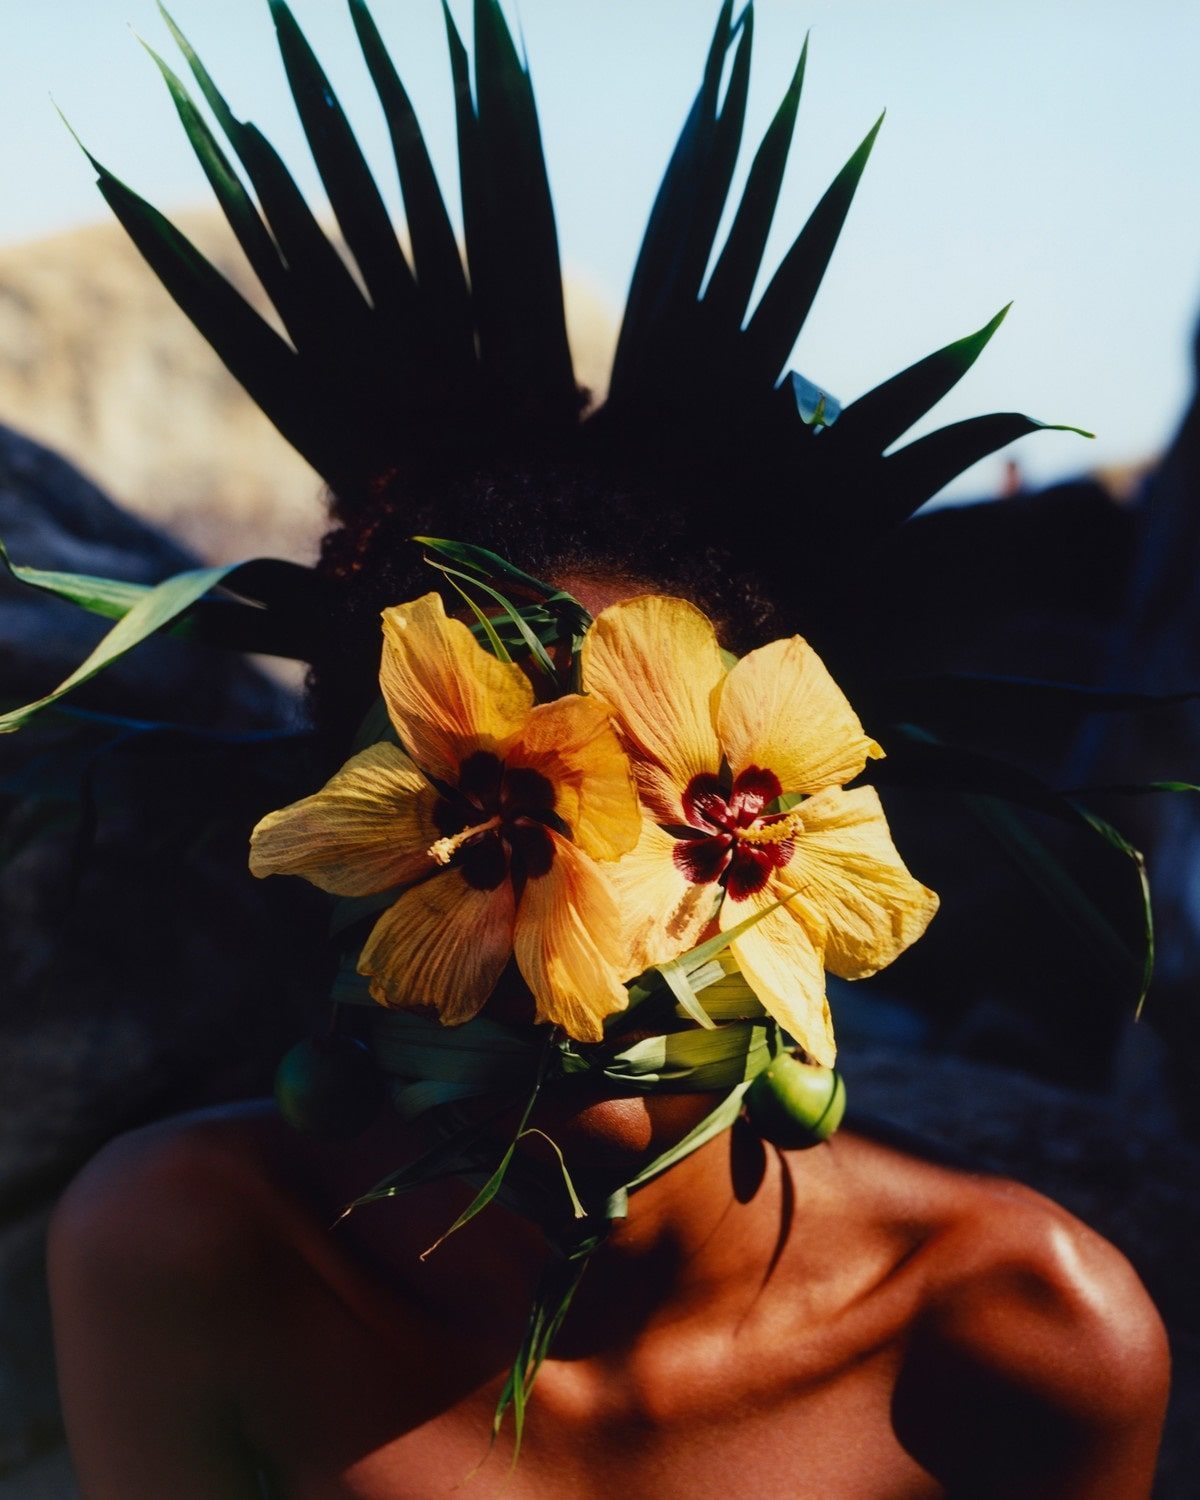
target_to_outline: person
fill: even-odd
[[[1150,1300],[1121,1254],[1063,1211],[1025,1188],[915,1158],[849,1129],[806,1151],[778,1148],[741,1118],[635,1190],[592,1253],[525,1412],[519,1460],[486,1437],[548,1255],[536,1224],[496,1202],[425,1254],[470,1203],[473,1188],[453,1176],[338,1218],[385,1176],[437,1146],[437,1119],[384,1112],[351,1144],[296,1134],[265,1101],[156,1124],[105,1147],[63,1198],[52,1225],[49,1262],[64,1416],[84,1497],[391,1497],[448,1495],[466,1483],[507,1496],[729,1494],[1130,1500],[1149,1493],[1168,1386],[1166,1337]],[[545,207],[544,176],[510,167],[536,139],[531,94],[495,4],[477,8],[475,91],[453,30],[461,142],[518,196],[504,211],[464,172],[470,291],[474,338],[456,375],[448,343],[406,329],[428,379],[410,382],[411,358],[382,390],[390,333],[312,375],[344,332],[329,315],[317,330],[288,290],[301,258],[275,263],[226,175],[212,171],[296,338],[297,360],[277,361],[170,234],[101,167],[101,187],[160,275],[269,413],[332,482],[338,523],[324,550],[325,610],[312,694],[319,741],[336,766],[373,698],[379,612],[416,595],[407,535],[464,535],[549,579],[594,614],[651,591],[693,599],[739,653],[803,620],[807,633],[853,643],[854,568],[828,565],[866,516],[894,525],[945,479],[946,455],[934,445],[901,462],[881,456],[916,415],[905,376],[845,412],[799,377],[775,389],[794,331],[780,303],[802,320],[866,155],[858,152],[816,224],[744,330],[741,319],[766,234],[762,219],[803,67],[755,164],[753,183],[701,302],[696,299],[725,192],[680,218],[680,191],[730,154],[716,126],[744,85],[752,22],[723,10],[708,69],[642,250],[607,405],[578,429],[580,397],[562,371],[561,308],[546,310],[546,244],[522,229]],[[540,1092],[519,1156],[545,1162],[555,1143],[589,1207],[691,1134],[713,1109],[711,1093],[639,1091],[595,1075],[557,1080]],[[350,203],[348,157],[331,89],[312,89],[315,64],[283,3],[272,1],[290,78],[334,205],[369,288],[387,283],[361,193]],[[716,527],[742,492],[771,515],[802,460],[808,481],[804,555],[757,524]],[[231,116],[190,49],[187,56],[280,234],[297,225],[281,211],[277,168]],[[738,378],[710,392],[696,350],[718,345],[719,308],[733,309]],[[350,7],[392,121],[409,118],[360,0]],[[959,466],[1029,427],[1005,417],[954,449]],[[520,1021],[530,998],[518,983],[489,1002],[489,1013]],[[919,375],[925,404],[965,366],[961,347],[952,363]],[[422,174],[402,131],[396,145],[411,187]],[[413,232],[414,256],[432,266],[429,237]],[[717,96],[729,48],[735,52],[723,110]],[[181,103],[194,143],[211,144]],[[511,1134],[517,1099],[492,1134]]]
[[[1119,1253],[1065,1212],[1026,1189],[917,1160],[850,1131],[806,1152],[773,1150],[739,1124],[639,1190],[592,1262],[531,1402],[517,1469],[499,1447],[476,1478],[514,1495],[587,1494],[618,1485],[633,1494],[821,1493],[848,1497],[1035,1496],[1125,1500],[1149,1492],[1168,1379],[1165,1335],[1147,1295]],[[486,1457],[488,1420],[520,1329],[514,1320],[546,1257],[539,1233],[519,1216],[493,1206],[423,1261],[420,1254],[464,1206],[470,1191],[455,1181],[361,1211],[330,1230],[340,1208],[420,1149],[421,1130],[388,1113],[352,1146],[319,1144],[288,1129],[265,1103],[154,1125],[105,1149],[68,1192],[56,1214],[49,1251],[61,1387],[74,1458],[85,1497],[251,1496],[265,1474],[269,1493],[291,1496],[426,1496],[454,1492]],[[622,1181],[648,1152],[683,1136],[712,1105],[708,1094],[624,1097],[618,1088],[585,1084],[543,1100],[534,1118],[564,1152],[578,1181]],[[561,581],[595,608],[629,591],[570,578]]]

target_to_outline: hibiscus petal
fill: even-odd
[[[726,898],[720,910],[720,928],[725,931],[784,897],[794,897],[786,906],[778,906],[729,945],[743,975],[766,1009],[818,1065],[831,1066],[836,1054],[831,1017],[826,996],[822,952],[824,937],[820,915],[775,875],[760,889],[739,902]]]
[[[749,653],[732,668],[722,687],[717,712],[717,727],[721,744],[735,777],[755,767],[772,771],[786,792],[814,792],[828,785],[843,785],[861,772],[867,759],[883,755],[878,745],[865,734],[859,719],[817,655],[802,637],[778,640]]]
[[[380,682],[392,724],[404,746],[423,769],[442,780],[455,782],[461,762],[476,750],[493,751],[517,730],[533,703],[532,685],[517,665],[500,661],[478,645],[465,623],[446,617],[440,596],[433,592],[409,603],[383,611],[384,638]]]
[[[585,638],[581,656],[584,687],[612,706],[628,744],[642,796],[663,821],[681,821],[680,796],[695,776],[716,774],[722,758],[713,723],[711,699],[725,672],[713,625],[697,608],[685,601],[663,596],[644,596],[612,605],[598,616]]]
[[[800,888],[825,921],[827,932],[824,958],[827,969],[843,978],[852,979],[871,975],[891,962],[923,933],[938,908],[938,896],[913,878],[896,852],[877,792],[872,787],[846,792],[833,787],[804,801],[795,809],[796,833],[793,857],[779,877],[783,883]]]
[[[606,871],[615,893],[630,954],[630,963],[635,973],[678,956],[696,946],[713,917],[720,888],[714,883],[698,883],[689,878],[678,857],[679,842],[650,819],[644,820],[638,845]],[[713,862],[715,875],[720,873],[720,861],[727,858],[727,851],[716,840],[706,840],[703,847],[712,848],[718,858]]]
[[[552,831],[553,856],[545,873],[528,878],[516,917],[515,952],[518,967],[535,998],[537,1020],[556,1024],[574,1039],[587,1042],[602,1041],[604,1017],[626,1007],[629,999],[621,978],[628,970],[628,953],[617,902],[606,877],[584,852]]]
[[[507,768],[525,767],[546,778],[554,790],[554,811],[567,823],[581,849],[598,859],[613,860],[634,847],[640,833],[641,817],[636,788],[627,757],[617,737],[608,708],[597,700],[573,695],[533,708],[503,755]]]
[[[397,1008],[422,1005],[435,1006],[444,1025],[459,1025],[475,1017],[495,987],[512,951],[515,909],[512,883],[506,876],[492,889],[480,889],[468,882],[460,868],[453,867],[404,892],[375,925],[360,955],[358,972],[369,977],[372,997],[382,1005]]]
[[[319,792],[264,817],[251,833],[250,869],[254,875],[299,874],[321,889],[342,896],[360,897],[412,881],[432,867],[427,851],[439,834],[432,817],[438,794],[406,754],[387,742],[369,747],[349,760]]]

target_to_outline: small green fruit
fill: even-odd
[[[275,1074],[274,1095],[281,1114],[289,1125],[303,1133],[331,1140],[347,1140],[360,1134],[377,1119],[385,1098],[385,1082],[365,1046],[353,1037],[336,1036],[305,1039],[291,1048],[282,1059]]]
[[[754,1080],[744,1098],[749,1120],[762,1138],[784,1149],[802,1149],[817,1145],[829,1139],[841,1123],[845,1108],[846,1092],[841,1074],[835,1069],[803,1064],[789,1054],[781,1054]]]

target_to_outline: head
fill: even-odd
[[[737,527],[725,534],[698,520],[697,475],[656,473],[651,462],[600,463],[574,452],[548,452],[453,471],[445,468],[383,475],[364,491],[333,499],[335,525],[323,542],[320,568],[332,584],[332,612],[323,659],[315,663],[311,680],[314,717],[332,755],[341,752],[377,693],[380,612],[386,607],[430,591],[438,583],[411,537],[424,534],[463,539],[495,551],[524,570],[575,593],[592,611],[634,593],[669,592],[696,602],[715,622],[724,644],[738,653],[788,629],[786,591],[741,544]],[[447,588],[447,610],[462,604]]]

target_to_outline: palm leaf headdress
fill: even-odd
[[[732,0],[723,3],[700,86],[659,189],[635,267],[605,406],[583,420],[566,332],[557,235],[531,79],[496,0],[474,0],[474,65],[448,9],[445,13],[457,117],[465,266],[413,107],[364,0],[348,0],[351,16],[391,135],[412,251],[406,254],[337,96],[285,1],[269,0],[293,98],[355,275],[302,196],[282,159],[254,124],[237,118],[181,30],[163,13],[226,144],[222,144],[178,75],[156,57],[194,151],[285,332],[276,332],[171,223],[93,158],[103,195],[167,289],[282,434],[342,496],[355,494],[372,477],[449,451],[477,458],[491,446],[568,441],[608,453],[653,432],[655,449],[698,467],[743,473],[751,460],[810,538],[831,494],[841,497],[841,524],[874,530],[897,524],[972,462],[1044,424],[1011,412],[962,421],[883,456],[971,365],[1003,317],[906,370],[841,411],[831,396],[784,368],[815,298],[880,126],[877,121],[820,201],[752,306],[796,123],[808,45],[757,151],[723,244],[716,243],[742,141],[754,23],[752,2],[734,19]]]

